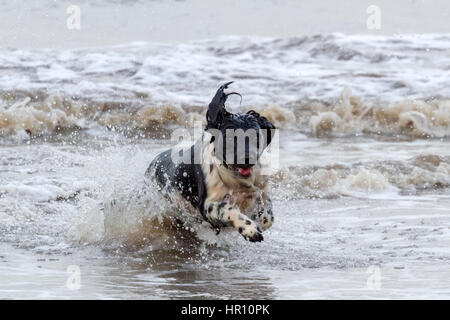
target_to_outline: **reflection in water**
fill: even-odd
[[[236,259],[228,248],[220,248],[204,244],[193,238],[189,241],[179,233],[172,242],[166,245],[172,249],[146,250],[142,245],[139,251],[132,252],[130,247],[119,254],[123,255],[120,259],[125,263],[128,276],[133,278],[132,282],[136,287],[130,290],[143,298],[150,293],[156,295],[160,298],[177,299],[189,298],[238,299],[270,299],[275,297],[275,290],[268,276],[264,272],[255,270],[244,265],[239,268],[235,267]],[[113,254],[117,257],[117,251]],[[130,262],[130,254],[133,258]]]

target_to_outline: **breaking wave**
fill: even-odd
[[[414,138],[441,138],[450,136],[450,100],[414,100],[395,103],[380,103],[366,102],[351,93],[350,89],[346,87],[335,103],[325,103],[317,101],[310,101],[292,107],[275,105],[254,108],[281,129],[297,130],[317,136],[348,135],[408,136]],[[118,103],[106,102],[102,103],[64,98],[57,95],[52,95],[35,102],[29,97],[8,106],[0,105],[0,136],[20,135],[25,137],[52,133],[67,129],[82,130],[97,127],[121,132],[137,130],[155,132],[167,130],[174,126],[193,127],[195,121],[205,122],[206,107],[181,107],[173,105]],[[240,107],[234,110],[243,112],[248,111],[251,107]]]
[[[350,89],[345,89],[337,103],[333,105],[327,105],[320,103],[313,103],[306,106],[302,111],[307,111],[309,119],[305,119],[308,123],[313,133],[317,135],[332,133],[339,133],[362,134],[367,133],[381,135],[404,135],[414,137],[427,138],[432,137],[437,138],[450,136],[450,100],[429,100],[431,101],[418,100],[406,101],[398,103],[365,103],[360,99],[351,95]]]
[[[435,192],[441,190],[445,190],[450,187],[450,157],[442,157],[430,154],[415,157],[407,161],[377,161],[351,164],[347,166],[343,165],[311,166],[294,166],[279,170],[272,178],[272,185],[278,191],[276,197],[280,199],[317,198],[338,198],[344,196],[368,197],[382,193],[399,194],[408,194],[412,195],[424,192]]]
[[[85,102],[61,97],[56,95],[46,97],[41,101],[34,101],[29,97],[8,107],[0,105],[0,136],[6,136],[21,133],[25,133],[31,136],[51,133],[67,129],[75,129],[80,130],[98,126],[108,129],[129,130],[152,130],[156,131],[172,124],[185,125],[192,124],[195,119],[199,118],[200,114],[186,112],[183,108],[167,105],[151,105],[137,106],[114,103],[106,103]]]
[[[32,50],[0,49],[0,63],[3,71],[0,75],[0,136],[17,135],[24,138],[28,135],[40,135],[66,129],[83,129],[97,126],[111,130],[143,130],[156,132],[172,125],[190,126],[194,120],[205,120],[205,109],[218,86],[226,81],[235,80],[232,90],[243,94],[242,106],[236,106],[236,101],[229,101],[229,109],[236,110],[258,109],[280,128],[295,129],[316,135],[351,134],[407,135],[413,137],[445,137],[449,135],[449,87],[445,76],[450,66],[445,54],[449,49],[449,35],[396,36],[350,36],[338,34],[285,38],[229,37],[178,44],[164,44],[140,42],[111,47],[69,50]]]

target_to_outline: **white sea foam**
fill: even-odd
[[[107,48],[67,50],[26,50],[0,49],[0,62],[5,72],[0,73],[0,89],[2,96],[0,110],[0,134],[14,134],[21,131],[40,133],[66,127],[85,127],[89,121],[108,127],[115,126],[148,127],[156,121],[163,125],[170,121],[180,124],[191,123],[192,118],[204,119],[203,113],[215,90],[224,81],[235,80],[232,90],[243,94],[242,106],[235,99],[229,102],[229,109],[263,109],[280,128],[298,127],[317,133],[372,133],[381,132],[402,133],[418,137],[443,137],[449,134],[450,115],[448,78],[449,62],[444,53],[450,49],[448,35],[428,35],[413,37],[397,36],[348,36],[334,34],[287,38],[230,37],[179,44],[159,44],[142,42]],[[194,112],[192,107],[202,107]]]
[[[131,99],[141,95],[154,101],[174,104],[207,105],[212,93],[223,81],[237,80],[234,89],[244,94],[244,103],[248,105],[265,105],[275,103],[283,105],[305,99],[328,101],[335,99],[346,86],[365,99],[394,102],[406,99],[427,98],[437,96],[450,97],[450,92],[447,83],[449,63],[445,53],[450,48],[448,35],[398,36],[348,36],[334,34],[276,39],[253,37],[224,37],[214,40],[195,41],[182,44],[133,43],[116,47],[57,51],[53,50],[22,50],[0,49],[0,63],[4,70],[0,76],[0,89],[4,91],[24,90],[22,91],[42,90],[52,93],[89,97],[103,101]]]

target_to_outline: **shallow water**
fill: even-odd
[[[268,8],[256,14],[253,33],[242,20],[228,33],[221,24],[206,30],[202,25],[214,25],[208,18],[197,25],[189,23],[199,9],[209,10],[196,1],[177,1],[169,15],[165,2],[119,1],[112,5],[82,6],[86,23],[84,31],[67,38],[67,30],[29,39],[29,21],[20,28],[10,12],[27,12],[39,31],[49,29],[34,1],[19,5],[0,2],[1,32],[0,73],[0,298],[162,299],[181,298],[253,299],[370,298],[449,298],[450,190],[450,35],[443,33],[412,35],[397,34],[402,29],[392,25],[379,34],[347,35],[320,29],[299,32],[292,22],[300,5],[267,1]],[[224,229],[218,236],[199,216],[191,216],[177,205],[177,201],[169,201],[150,186],[145,186],[143,175],[153,156],[173,145],[170,139],[175,129],[188,129],[205,122],[205,108],[219,84],[235,79],[232,89],[243,94],[243,100],[229,98],[229,109],[236,111],[255,109],[279,127],[278,156],[270,163],[276,168],[270,178],[276,224],[264,234],[264,243],[248,243],[239,235]],[[267,29],[267,11],[292,6],[285,18],[286,24]],[[136,24],[126,25],[115,33],[108,23],[119,6],[127,20],[136,13]],[[152,14],[161,16],[154,33],[139,27],[145,20],[143,7],[156,9]],[[64,5],[50,3],[44,8],[54,23],[64,22]],[[321,14],[332,22],[333,10],[306,5],[302,14],[309,19]],[[105,12],[104,28],[92,29],[92,16],[100,11]],[[172,22],[179,21],[191,26],[178,36]],[[448,25],[434,18],[434,32],[446,32]],[[260,2],[247,1],[239,14],[251,12]],[[361,31],[353,25],[341,24],[343,28],[330,31]],[[424,4],[421,12],[433,17],[432,8]],[[232,7],[226,6],[223,17],[232,18]],[[191,3],[191,12],[182,11]],[[107,28],[109,37],[101,38]]]
[[[195,258],[180,257],[178,253],[169,251],[144,253],[106,252],[97,246],[75,247],[72,254],[40,254],[2,244],[2,259],[0,267],[3,275],[1,293],[4,298],[125,298],[143,299],[192,298],[242,299],[355,298],[446,298],[449,294],[447,246],[449,239],[448,221],[448,201],[432,200],[425,204],[412,201],[356,201],[344,202],[334,201],[312,205],[308,202],[292,203],[287,208],[276,203],[277,212],[293,212],[292,207],[310,207],[302,213],[278,214],[278,224],[266,236],[266,241],[255,248],[241,243],[228,248],[206,251]],[[81,289],[70,291],[66,285],[70,275],[67,271],[68,265],[77,265],[80,269]],[[373,266],[380,267],[380,287],[367,285]]]
[[[282,132],[282,141],[289,137],[289,143],[281,144],[281,160],[295,147],[303,152],[280,163],[284,176],[280,174],[273,178],[275,225],[266,233],[264,243],[252,244],[244,241],[237,233],[223,232],[218,236],[206,225],[193,224],[194,231],[174,231],[172,227],[156,230],[146,222],[159,215],[172,214],[176,210],[152,192],[141,197],[143,182],[142,175],[150,159],[164,146],[160,140],[141,139],[131,144],[125,137],[112,142],[82,138],[74,145],[57,142],[35,141],[27,145],[2,146],[2,185],[0,189],[1,225],[1,280],[0,295],[4,298],[156,298],[241,298],[245,299],[266,298],[444,298],[449,296],[448,269],[450,232],[449,225],[448,166],[444,175],[439,175],[436,168],[437,154],[443,159],[441,165],[448,165],[449,148],[444,148],[441,141],[388,142],[361,138],[319,139],[290,132]],[[80,268],[80,289],[70,290],[66,283],[72,274],[66,268],[74,265]],[[381,287],[366,284],[377,267]],[[392,171],[372,169],[373,162]],[[407,167],[403,174],[403,168],[395,168],[395,162]],[[421,154],[432,154],[436,156],[422,159]],[[414,180],[413,170],[422,170]],[[409,177],[409,184],[403,180],[402,175]],[[392,155],[391,147],[396,149],[397,156]],[[345,157],[332,156],[345,152]],[[366,161],[361,159],[362,154],[368,155]]]

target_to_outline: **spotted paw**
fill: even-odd
[[[261,225],[262,230],[265,230],[271,227],[273,223],[274,219],[273,215],[268,213],[269,212],[265,211],[263,213],[259,215],[258,220],[260,227]]]
[[[242,235],[245,239],[251,242],[260,242],[264,240],[261,229],[253,222],[249,220],[247,220],[247,222],[245,226],[239,228],[238,230]],[[247,223],[250,222],[249,224]]]
[[[249,237],[248,240],[251,242],[260,242],[264,240],[263,236],[261,232],[258,232],[254,234],[253,237]]]

